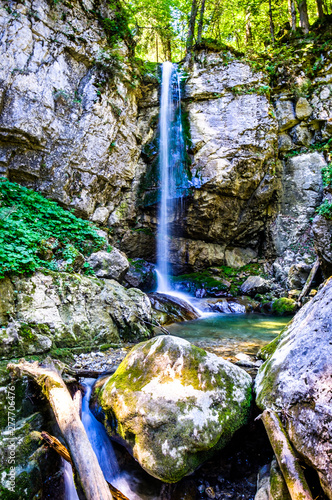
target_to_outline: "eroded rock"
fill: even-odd
[[[312,300],[303,307],[276,340],[270,344],[269,357],[259,370],[256,381],[257,404],[261,409],[271,408],[285,415],[286,428],[292,444],[299,454],[313,467],[317,470],[322,486],[328,498],[332,498],[332,466],[330,458],[332,443],[332,422],[331,417],[332,381],[332,317],[331,313],[332,297],[332,281],[330,278]]]
[[[15,304],[12,308],[11,316],[15,321],[9,329],[7,316],[1,318],[1,324],[5,327],[2,331],[0,347],[0,356],[6,358],[16,355],[30,354],[44,352],[53,347],[67,347],[95,345],[116,342],[125,339],[146,338],[150,334],[145,322],[151,323],[151,305],[149,299],[142,291],[135,289],[127,290],[114,280],[102,280],[71,274],[50,272],[46,275],[39,272],[29,278],[19,277],[12,278],[12,296],[0,295],[0,310],[5,309],[15,296]]]
[[[251,392],[251,378],[243,370],[216,356],[194,346],[182,339],[171,336],[160,336],[147,342],[135,346],[112,376],[96,385],[92,399],[92,409],[97,418],[103,422],[109,434],[126,446],[144,469],[150,474],[166,482],[175,482],[194,471],[199,465],[217,449],[222,448],[229,440],[234,432],[246,422],[250,406]]]
[[[94,271],[97,277],[107,279],[113,279],[121,282],[129,269],[129,262],[125,254],[117,249],[113,247],[110,252],[104,251],[99,251],[94,253],[89,257],[88,262]]]

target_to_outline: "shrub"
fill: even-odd
[[[51,237],[57,242],[53,250],[58,258],[72,258],[72,254],[78,252],[87,255],[102,248],[106,243],[105,239],[98,235],[94,227],[87,221],[77,218],[73,213],[62,208],[55,202],[48,200],[38,193],[14,183],[10,182],[5,178],[0,178],[0,277],[4,277],[4,273],[18,273],[33,272],[37,269],[42,267],[54,270],[56,269],[55,261],[45,256],[45,244]]]
[[[297,308],[297,306],[296,302],[292,299],[291,299],[283,297],[274,301],[272,305],[272,312],[277,315],[279,316],[283,316],[290,315],[294,314]]]

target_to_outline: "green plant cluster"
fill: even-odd
[[[113,47],[121,40],[125,40],[130,46],[133,42],[132,34],[128,26],[129,18],[129,14],[120,3],[116,0],[109,0],[108,4],[109,8],[113,11],[113,15],[112,19],[108,18],[103,18],[102,22],[107,38],[108,46]]]
[[[328,200],[324,200],[324,202],[318,207],[317,212],[325,218],[329,220],[332,220],[332,202],[331,204]]]
[[[64,210],[55,202],[48,200],[38,193],[2,178],[0,180],[0,278],[7,273],[18,274],[28,272],[33,272],[39,268],[46,268],[57,271],[56,259],[62,259],[67,260],[69,264],[73,262],[78,253],[88,255],[104,246],[106,242],[104,238],[98,235],[94,227],[87,221],[77,218],[72,212]],[[92,273],[88,265],[83,268],[88,274]]]
[[[329,163],[329,164],[323,167],[322,169],[322,173],[323,183],[324,187],[332,186],[332,163]]]
[[[227,291],[234,296],[239,295],[240,287],[247,278],[251,275],[260,275],[266,277],[262,271],[260,264],[248,264],[240,268],[234,268],[227,266],[221,266],[215,267],[194,273],[186,274],[172,277],[172,282],[176,284],[189,284],[190,292],[194,292],[203,287],[209,293],[219,291]]]

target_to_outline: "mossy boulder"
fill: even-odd
[[[99,420],[103,422],[110,436],[125,445],[140,464],[149,474],[166,482],[172,483],[191,473],[216,450],[222,448],[230,439],[235,431],[246,423],[251,403],[251,378],[244,370],[179,338],[171,336],[158,336],[158,337],[135,346],[120,365],[115,373],[95,386],[91,403],[92,411]]]
[[[332,397],[332,363],[332,316],[331,312],[332,296],[332,277],[327,282],[318,292],[313,299],[303,306],[283,331],[266,351],[267,359],[258,371],[256,382],[257,405],[262,409],[271,408],[286,415],[286,430],[295,449],[304,458],[307,463],[317,470],[322,486],[328,498],[332,498],[332,465],[331,461],[332,435],[331,403]]]
[[[277,315],[280,316],[284,316],[291,315],[295,313],[297,309],[297,304],[295,300],[289,298],[283,297],[281,297],[273,302],[272,307],[272,312]]]

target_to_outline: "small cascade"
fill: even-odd
[[[82,407],[82,422],[86,431],[87,435],[92,446],[104,475],[105,479],[131,500],[151,500],[151,496],[138,494],[134,491],[135,487],[135,477],[132,477],[125,472],[120,470],[115,452],[110,439],[105,428],[93,415],[90,410],[89,405],[93,385],[96,380],[91,378],[84,379],[84,384],[86,391],[83,398]],[[67,496],[65,500],[76,500],[76,498]]]
[[[176,65],[166,61],[162,66],[162,78],[160,112],[160,174],[161,196],[157,237],[157,259],[158,281],[158,292],[167,293],[171,290],[169,281],[170,269],[170,242],[171,232],[169,228],[170,223],[180,219],[183,211],[183,199],[190,185],[185,162],[185,148],[182,124],[181,99],[181,75]]]
[[[83,398],[82,405],[82,421],[90,442],[95,453],[106,480],[112,483],[114,482],[114,478],[120,474],[120,472],[115,453],[111,442],[106,432],[105,428],[92,414],[89,408],[89,403],[93,385],[96,379],[85,379],[84,384],[86,388],[86,392]]]
[[[64,475],[63,473],[64,480],[65,496],[65,500],[79,500],[79,499],[74,482],[73,476],[73,472],[72,467],[70,463],[63,459],[63,467]]]

